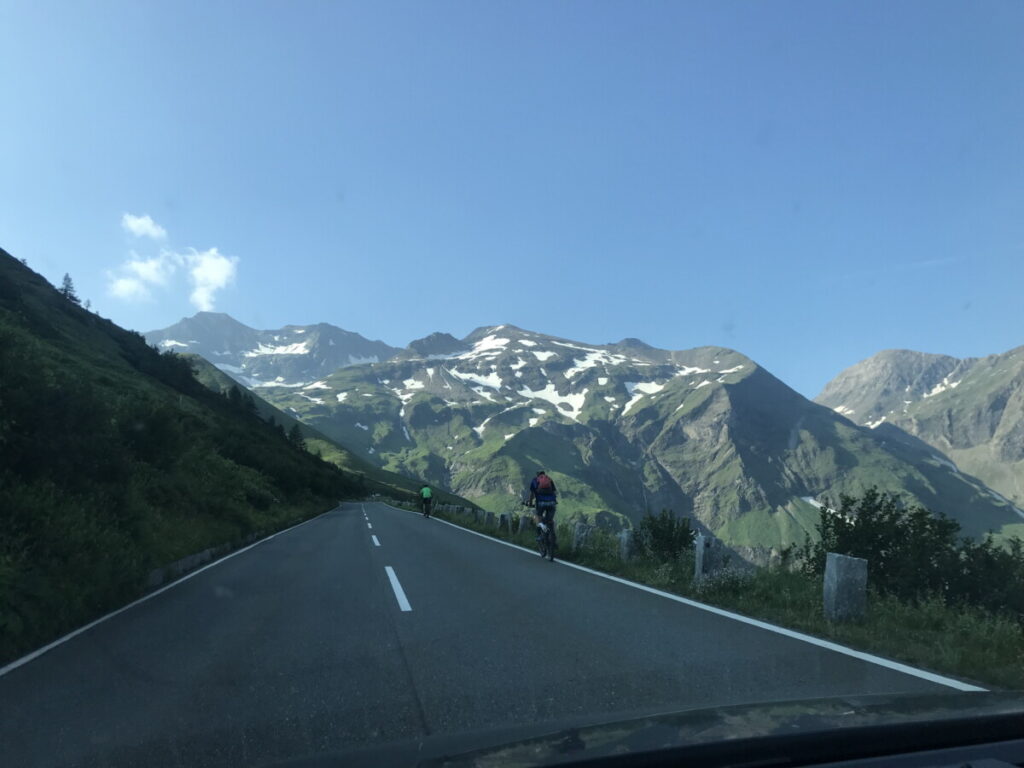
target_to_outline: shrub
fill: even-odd
[[[824,573],[826,554],[832,552],[867,559],[871,586],[883,595],[893,595],[903,600],[917,602],[938,596],[948,604],[971,604],[999,611],[1010,611],[1024,619],[1024,543],[1015,537],[1002,549],[990,536],[980,543],[959,537],[960,525],[944,515],[934,515],[922,506],[905,506],[896,495],[871,488],[860,498],[842,495],[837,513],[823,513],[817,529],[821,540],[812,543],[808,538],[798,552],[804,574],[818,576]]]
[[[690,525],[689,519],[677,517],[669,510],[663,509],[661,513],[656,517],[649,513],[642,519],[634,532],[634,548],[639,555],[650,557],[660,562],[668,562],[676,560],[687,550],[692,548],[695,534]]]

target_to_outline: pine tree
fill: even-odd
[[[59,292],[65,297],[77,305],[81,305],[81,301],[75,291],[72,279],[68,273],[65,273]]]
[[[305,447],[305,442],[298,424],[296,422],[288,433],[288,438],[291,443],[297,447],[304,449]]]

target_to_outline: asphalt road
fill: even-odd
[[[481,733],[484,744],[495,728],[515,737],[562,726],[686,708],[843,695],[950,690],[941,685],[632,588],[383,504],[345,505],[215,565],[0,676],[0,764],[14,766],[185,766],[258,765],[280,759],[396,742],[416,743],[455,734]]]

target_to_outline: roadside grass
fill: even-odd
[[[593,530],[580,550],[572,551],[572,529],[565,524],[558,527],[558,558],[744,615],[944,675],[949,675],[986,687],[1024,690],[1024,628],[1014,617],[967,605],[948,605],[936,597],[912,603],[870,590],[866,617],[861,622],[833,623],[823,616],[821,580],[781,567],[725,570],[699,584],[695,583],[692,551],[668,562],[642,557],[620,560],[618,540],[604,531]],[[533,529],[507,531],[465,515],[439,510],[435,516],[465,528],[532,549],[536,546]]]

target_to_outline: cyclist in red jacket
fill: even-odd
[[[544,470],[539,470],[530,485],[530,491],[527,503],[532,506],[536,504],[536,511],[539,522],[551,527],[554,533],[554,519],[557,503],[557,489],[553,480],[548,476]]]

